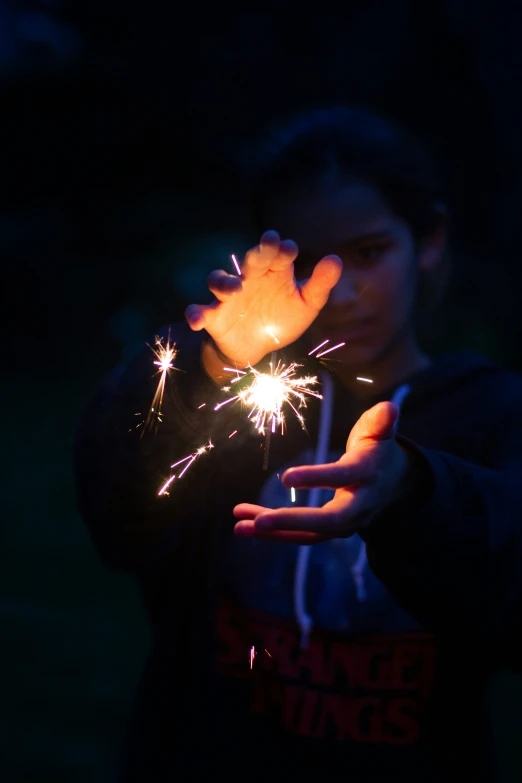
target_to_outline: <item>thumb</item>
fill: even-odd
[[[331,255],[322,258],[316,265],[313,270],[311,277],[300,284],[301,294],[306,304],[318,311],[326,304],[331,290],[337,283],[341,277],[343,266],[341,259],[337,256]]]
[[[393,402],[380,402],[363,413],[354,426],[351,431],[347,443],[347,449],[359,442],[365,440],[387,440],[393,438],[395,425],[399,415],[399,409]]]

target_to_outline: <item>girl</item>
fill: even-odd
[[[264,149],[248,195],[255,221],[272,227],[246,255],[237,274],[215,271],[207,281],[215,301],[186,308],[186,324],[170,324],[159,335],[177,346],[176,367],[167,380],[161,420],[155,432],[128,431],[136,411],[147,409],[155,387],[148,348],[110,376],[84,416],[75,447],[79,506],[104,563],[137,575],[155,635],[131,723],[119,780],[207,779],[214,771],[234,780],[318,776],[323,780],[373,781],[383,776],[439,781],[451,768],[474,780],[491,780],[483,691],[495,667],[514,664],[522,593],[522,498],[518,477],[522,466],[521,379],[482,357],[465,354],[433,359],[419,345],[416,317],[435,300],[444,276],[446,213],[428,156],[401,130],[367,112],[334,108],[302,116],[288,126]],[[292,360],[317,373],[322,400],[308,398],[304,427],[289,414],[285,434],[261,437],[235,404],[219,405],[234,394],[230,381],[253,367],[265,372],[273,355],[287,366]],[[198,455],[183,478],[168,468],[189,454]],[[319,346],[342,346],[321,359]]]

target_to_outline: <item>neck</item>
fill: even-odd
[[[336,368],[335,373],[344,385],[355,396],[360,398],[373,397],[383,391],[400,383],[416,372],[420,371],[430,364],[430,358],[422,352],[413,334],[409,334],[396,340],[379,356],[373,362],[353,368],[341,365]],[[358,381],[357,377],[372,379],[372,383]]]

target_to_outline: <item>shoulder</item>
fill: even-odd
[[[488,397],[497,404],[501,401],[516,400],[522,398],[522,373],[513,368],[507,367],[487,356],[471,352],[457,352],[444,355],[433,361],[431,366],[420,381],[419,387],[426,390],[430,386],[432,391],[443,390],[449,393],[477,396],[481,398]]]

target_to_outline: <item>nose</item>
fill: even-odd
[[[359,294],[355,282],[354,276],[348,271],[344,270],[339,280],[330,293],[328,301],[330,305],[345,305],[353,303],[357,300]]]

